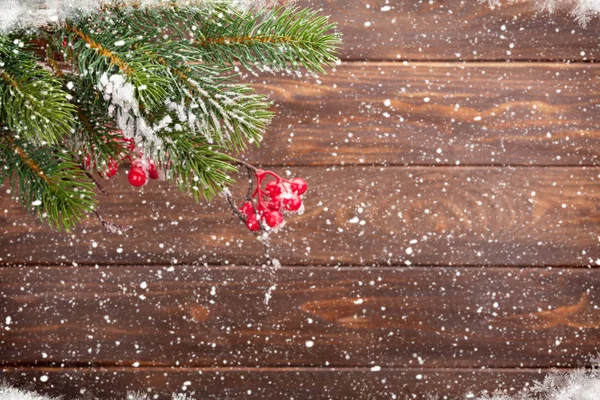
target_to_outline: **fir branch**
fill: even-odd
[[[94,185],[86,179],[85,173],[78,166],[69,154],[58,148],[49,146],[34,147],[23,140],[4,135],[0,139],[0,162],[4,166],[0,171],[0,183],[7,179],[14,191],[18,183],[19,198],[22,205],[28,212],[38,214],[41,220],[47,220],[50,225],[59,229],[63,228],[69,232],[86,214],[95,208],[95,200]]]
[[[336,53],[341,41],[339,33],[333,32],[335,25],[328,22],[327,18],[310,9],[286,8],[278,8],[271,11],[264,10],[257,12],[244,11],[220,6],[199,8],[177,5],[179,6],[154,9],[127,10],[117,15],[119,19],[126,19],[131,23],[127,26],[134,34],[162,41],[168,40],[175,51],[184,59],[219,65],[240,62],[246,69],[299,70],[302,66],[311,72],[325,73],[323,65],[332,66],[337,59]]]
[[[14,139],[11,137],[6,137],[5,140],[12,149],[16,152],[22,163],[26,165],[33,173],[43,181],[47,183],[51,183],[49,179],[44,173],[38,164],[27,155],[24,150],[20,146],[16,145]]]
[[[76,127],[68,139],[67,144],[72,153],[76,155],[85,164],[100,170],[106,169],[112,160],[120,160],[130,155],[131,151],[127,148],[125,139],[119,131],[115,130],[113,120],[109,117],[107,108],[105,103],[97,101],[92,97],[75,88],[74,101],[77,107],[77,120]],[[75,84],[74,88],[79,87]]]
[[[115,65],[119,67],[120,72],[126,75],[131,75],[133,71],[131,67],[122,59],[113,52],[108,49],[94,40],[80,29],[67,23],[65,25],[67,32],[73,33],[76,37],[83,41],[88,47],[94,50],[101,56],[107,59],[110,65]]]
[[[212,14],[212,18],[201,21],[187,21],[186,25],[194,34],[196,42],[190,44],[200,50],[199,55],[203,61],[215,63],[227,62],[231,64],[238,61],[248,69],[257,68],[261,70],[268,68],[275,70],[291,69],[296,71],[303,67],[312,72],[325,73],[323,65],[332,66],[337,59],[335,55],[340,42],[339,34],[331,32],[336,26],[329,23],[327,17],[319,16],[316,11],[291,7],[256,13],[234,11],[226,9],[218,9]],[[193,29],[193,23],[198,24],[198,29]]]
[[[162,38],[158,41],[158,28],[152,22],[156,16],[147,9],[135,12],[115,13],[104,19],[94,20],[92,27],[97,32],[108,32],[112,35],[133,42],[133,37],[138,38],[139,42],[133,45],[134,51],[142,52],[147,60],[162,66],[168,79],[172,83],[165,110],[155,110],[152,117],[157,120],[161,120],[165,114],[170,115],[172,119],[188,126],[193,133],[204,135],[209,142],[236,151],[245,149],[248,142],[258,144],[273,115],[268,109],[271,104],[265,96],[256,94],[250,86],[237,83],[237,76],[230,73],[229,68],[203,64],[186,64],[187,58],[181,54],[181,43]],[[161,9],[160,12],[164,20],[169,20],[172,27],[178,18],[183,17],[177,12],[172,13]],[[142,45],[147,40],[157,40],[150,45]],[[202,9],[196,13],[206,14]]]
[[[203,137],[184,131],[174,131],[163,135],[165,145],[164,154],[158,154],[162,162],[162,168],[168,171],[167,178],[178,185],[181,191],[190,194],[197,202],[203,197],[210,199],[220,192],[234,181],[229,174],[237,170],[233,164],[231,157],[218,151],[218,146],[209,145]]]
[[[312,72],[323,72],[323,65],[333,63],[339,38],[325,18],[309,10],[289,10],[261,11],[256,14],[219,5],[200,7],[193,2],[174,1],[153,6],[146,2],[125,7],[93,7],[83,18],[67,19],[38,31],[48,43],[46,60],[50,70],[40,68],[38,58],[20,41],[6,35],[0,35],[0,122],[10,134],[0,140],[0,160],[4,167],[0,179],[10,178],[11,185],[18,181],[22,205],[54,225],[68,229],[87,212],[94,211],[92,174],[80,167],[83,160],[93,168],[103,170],[109,161],[122,159],[126,154],[123,137],[133,138],[141,153],[165,171],[167,178],[198,200],[202,197],[210,198],[232,183],[230,173],[236,170],[235,160],[223,152],[244,150],[248,144],[258,144],[273,115],[266,97],[255,93],[251,87],[240,83],[232,71],[237,61],[249,69],[307,69]],[[72,66],[72,72],[65,72],[55,58],[59,52]]]
[[[87,30],[94,25],[90,22],[85,24],[81,23],[77,26],[66,23],[64,29],[58,32],[57,43],[67,42],[67,50],[72,49],[72,56],[76,69],[85,77],[91,80],[92,86],[98,87],[103,76],[122,75],[133,85],[135,97],[140,107],[146,114],[150,114],[163,105],[169,94],[169,81],[165,75],[165,68],[159,64],[147,59],[144,54],[145,45],[141,44],[132,50],[132,45],[139,41],[135,38],[116,40],[114,35],[110,32],[96,32],[92,34]]]
[[[204,135],[209,143],[215,143],[225,148],[237,151],[245,149],[248,142],[257,144],[262,141],[263,134],[273,117],[273,113],[268,110],[271,104],[264,95],[255,94],[252,87],[234,82],[235,76],[231,75],[220,75],[221,71],[205,65],[184,65],[172,59],[168,59],[153,53],[148,53],[148,57],[153,57],[168,69],[174,84],[171,100],[167,102],[167,107],[173,116],[174,120],[186,124],[193,133]]]
[[[85,86],[85,79],[78,79],[76,75],[65,74],[56,60],[57,49],[51,37],[46,37],[46,61],[51,68],[54,75],[62,81],[64,90],[71,91],[70,98],[76,110],[77,117],[75,127],[65,140],[65,144],[74,155],[78,156],[81,165],[86,165],[88,169],[95,167],[101,170],[107,168],[109,163],[126,157],[131,152],[126,148],[124,138],[113,128],[113,121],[110,117],[106,103],[99,101],[96,92]],[[86,170],[87,175],[106,196],[107,193],[100,183]]]
[[[23,44],[17,40],[12,40],[7,36],[0,36],[0,120],[12,132],[39,144],[57,144],[63,136],[69,133],[74,124],[74,108],[69,102],[67,93],[62,90],[60,80],[53,77],[51,73],[39,67],[36,63],[37,59],[33,53],[27,50]]]

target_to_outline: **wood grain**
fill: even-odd
[[[310,180],[306,215],[290,219],[285,230],[273,237],[274,255],[289,266],[274,272],[260,267],[230,267],[263,263],[262,246],[233,219],[223,200],[199,205],[156,181],[137,192],[127,184],[124,173],[106,185],[113,196],[102,199],[100,211],[107,219],[136,226],[134,232],[110,236],[94,221],[86,221],[74,234],[54,233],[20,210],[4,186],[0,198],[0,263],[26,266],[0,268],[0,377],[15,385],[71,397],[86,395],[108,400],[138,389],[159,400],[184,390],[199,399],[295,398],[300,399],[422,399],[430,392],[456,397],[497,389],[513,391],[538,378],[549,367],[573,367],[600,350],[600,270],[562,267],[600,265],[600,159],[599,68],[591,62],[599,57],[598,18],[585,30],[563,11],[554,16],[534,15],[531,4],[521,2],[493,10],[472,0],[400,1],[369,3],[334,0],[301,0],[299,4],[323,9],[343,32],[342,60],[411,61],[404,63],[378,62],[343,62],[327,76],[298,80],[277,75],[253,78],[261,92],[270,94],[279,113],[261,148],[248,154],[256,164],[282,166]],[[576,64],[517,62],[566,60],[580,61]],[[268,306],[264,294],[275,284]]]
[[[422,1],[402,0],[369,2],[337,0],[300,0],[299,5],[320,9],[338,24],[344,40],[341,54],[344,59],[363,60],[506,60],[596,60],[599,53],[598,33],[600,24],[597,18],[586,29],[579,26],[567,11],[558,11],[554,15],[538,14],[532,2],[505,3],[502,7],[492,10],[485,4],[462,0]]]
[[[259,267],[145,267],[0,267],[0,350],[3,365],[78,366],[96,365],[220,367],[455,367],[573,367],[599,351],[600,321],[600,270],[594,269],[431,268],[280,268],[272,277]],[[276,284],[268,305],[264,303],[267,289]]]
[[[289,218],[285,229],[272,237],[273,255],[287,265],[409,265],[588,266],[600,263],[600,171],[596,168],[501,168],[475,167],[453,168],[317,167],[288,170],[291,174],[305,177],[310,185],[305,201],[306,214]],[[232,215],[224,199],[218,198],[210,204],[195,204],[185,195],[177,194],[165,183],[153,181],[140,191],[129,185],[125,173],[121,173],[106,185],[111,197],[102,197],[99,210],[107,220],[134,226],[135,230],[119,235],[106,233],[95,219],[90,219],[71,234],[53,232],[37,220],[29,216],[5,192],[0,198],[0,262],[15,264],[149,264],[170,263],[177,264],[260,265],[264,262],[263,247]],[[234,192],[240,202],[245,192],[245,182],[242,177]]]
[[[260,150],[251,152],[249,158],[264,165],[322,165],[345,164],[426,165],[564,165],[598,165],[600,161],[600,113],[598,108],[600,67],[594,64],[510,63],[463,64],[439,63],[345,63],[318,79],[307,77],[301,80],[279,75],[255,79],[259,91],[269,94],[277,106],[275,110],[277,114]]]
[[[79,369],[68,368],[12,369],[0,370],[0,376],[17,387],[25,387],[52,395],[65,395],[69,398],[79,398],[83,392],[95,398],[111,400],[125,395],[127,391],[147,393],[151,399],[170,399],[172,393],[188,393],[198,400],[213,399],[221,400],[254,399],[333,399],[337,400],[354,399],[370,400],[374,399],[425,400],[427,395],[433,392],[457,398],[479,393],[488,393],[497,389],[510,393],[522,388],[528,383],[543,378],[543,372],[532,370],[433,370],[389,369],[373,372],[367,369],[232,369],[142,368],[137,369],[123,368]],[[39,381],[42,376],[49,377],[45,383]]]

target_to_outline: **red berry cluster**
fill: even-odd
[[[118,159],[110,157],[104,170],[100,170],[96,164],[96,162],[92,160],[91,154],[88,154],[83,161],[83,166],[86,170],[90,170],[94,169],[100,175],[108,179],[116,175],[120,163],[125,159],[129,158],[129,154],[134,150],[135,146],[132,138],[125,138],[117,134],[108,139],[121,144],[122,150]]]
[[[144,185],[147,181],[148,177],[152,179],[159,179],[160,175],[159,171],[155,164],[141,153],[132,157],[135,152],[135,144],[132,138],[125,138],[118,134],[111,139],[122,144],[123,150],[121,157],[119,159],[109,158],[106,168],[102,171],[97,168],[96,163],[92,161],[92,156],[88,154],[83,161],[83,167],[88,170],[95,169],[99,174],[107,179],[113,177],[117,173],[120,163],[128,159],[131,163],[131,167],[128,174],[128,179],[131,185],[137,187]]]
[[[239,210],[246,219],[246,225],[250,231],[258,231],[261,229],[260,222],[263,221],[269,227],[274,229],[282,226],[284,222],[282,211],[293,212],[300,212],[303,205],[301,196],[307,191],[307,184],[305,180],[301,178],[295,178],[291,180],[286,180],[273,172],[259,169],[255,173],[257,181],[257,188],[252,196],[257,201],[256,210],[253,202],[249,201],[244,202]],[[275,178],[266,183],[264,190],[262,188],[263,183],[268,176]]]
[[[147,182],[147,178],[155,179],[159,179],[160,175],[158,169],[152,161],[141,158],[132,162],[132,164],[128,174],[128,178],[129,182],[132,186],[138,187],[143,186]]]

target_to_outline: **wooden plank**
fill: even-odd
[[[344,43],[341,53],[344,59],[391,60],[405,59],[410,60],[588,60],[597,59],[599,52],[598,32],[600,23],[597,18],[585,29],[580,27],[567,11],[559,11],[552,15],[536,15],[535,6],[530,2],[505,3],[503,7],[492,10],[485,4],[465,0],[423,1],[399,0],[390,2],[383,0],[372,2],[333,0],[300,0],[299,5],[322,9],[333,21],[338,23],[344,39]]]
[[[428,394],[437,393],[462,399],[471,394],[486,393],[498,390],[510,393],[523,388],[526,384],[543,378],[543,371],[527,370],[430,370],[386,369],[376,372],[365,369],[225,369],[145,368],[135,369],[99,368],[95,369],[51,368],[34,369],[6,369],[0,372],[0,376],[17,387],[23,387],[51,395],[64,395],[68,398],[79,398],[84,393],[99,399],[115,399],[123,397],[128,392],[143,392],[151,398],[169,399],[172,393],[185,393],[198,400],[211,399],[340,399],[413,399],[424,400]],[[45,383],[39,380],[42,376],[48,377]]]
[[[595,168],[493,168],[486,167],[440,168],[320,167],[288,170],[291,174],[305,177],[311,186],[305,200],[306,214],[289,218],[286,227],[272,237],[273,255],[286,265],[448,265],[579,266],[594,265],[600,263],[600,199],[599,170]],[[53,232],[32,217],[26,216],[4,191],[0,199],[0,263],[152,264],[164,263],[261,265],[264,261],[263,247],[231,213],[224,199],[218,198],[211,203],[196,205],[187,196],[177,195],[167,183],[152,181],[141,191],[131,187],[123,171],[106,185],[111,197],[102,197],[99,210],[108,220],[134,226],[135,230],[119,235],[106,233],[95,218],[85,222],[72,234]],[[245,194],[245,181],[242,177],[234,190],[238,200]]]
[[[271,277],[258,267],[144,267],[56,267],[0,268],[0,351],[3,366],[35,365],[48,366],[89,365],[219,367],[451,367],[575,367],[600,350],[600,269],[430,268],[281,268]],[[275,287],[267,306],[265,299],[269,286]]]
[[[259,90],[270,95],[277,106],[277,115],[261,149],[250,153],[249,158],[259,163],[270,165],[320,165],[343,164],[433,165],[598,165],[600,161],[600,114],[598,109],[600,66],[594,64],[514,63],[469,63],[465,64],[437,63],[346,63],[317,80],[309,77],[300,80],[278,75],[255,79]]]

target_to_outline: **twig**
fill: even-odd
[[[263,243],[265,257],[267,261],[264,266],[268,274],[268,288],[265,294],[265,305],[268,305],[273,292],[276,288],[275,279],[275,273],[280,266],[279,261],[271,257],[271,248],[269,240],[269,228],[264,221],[257,217],[259,225],[260,231],[251,233],[257,236]],[[238,163],[247,168],[248,180],[248,188],[246,196],[246,201],[252,205],[255,215],[259,216],[257,206],[252,196],[254,187],[254,173],[259,169],[243,161],[233,159]],[[234,215],[238,217],[246,227],[247,219],[237,207],[229,190],[225,190],[224,193],[228,203]],[[258,190],[262,190],[259,186]]]
[[[240,165],[244,166],[248,169],[254,172],[255,172],[259,169],[254,166],[242,160],[231,157],[232,160],[236,163]]]
[[[93,210],[91,211],[96,215],[98,219],[102,224],[106,231],[110,233],[116,233],[129,230],[133,230],[133,226],[127,225],[121,225],[115,224],[111,222],[105,221],[97,211]]]
[[[105,196],[109,196],[109,194],[104,188],[98,180],[88,171],[84,168],[80,166],[80,167],[84,172],[88,178],[92,180],[96,186]]]
[[[250,201],[252,200],[253,182],[252,170],[249,168],[247,168],[248,176],[248,189],[246,197],[246,199]]]
[[[224,193],[227,200],[233,213],[245,224],[246,224],[246,218],[239,210],[236,206],[234,202],[230,191],[226,190]]]
[[[224,193],[227,200],[234,215],[238,217],[243,224],[246,225],[247,219],[240,211],[237,206],[236,206],[230,191],[226,190]],[[259,215],[255,204],[252,198],[253,181],[252,170],[251,168],[247,167],[249,183],[248,194],[247,192],[246,200],[252,204],[254,211],[255,215]],[[252,233],[257,236],[261,234],[257,232]]]

